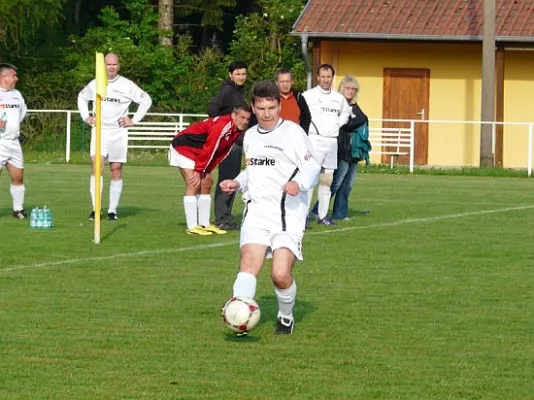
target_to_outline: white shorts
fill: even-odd
[[[19,169],[24,169],[24,160],[22,150],[19,139],[0,139],[0,169],[4,167],[8,163]]]
[[[127,157],[128,136],[127,129],[121,129],[110,133],[102,131],[101,142],[101,154],[108,162],[126,163]],[[93,128],[91,137],[90,152],[91,157],[94,157],[96,153],[96,145],[95,128]]]
[[[302,253],[302,235],[300,235],[285,231],[277,231],[277,232],[266,229],[258,228],[242,227],[240,235],[240,247],[241,247],[247,244],[258,244],[267,246],[268,248],[266,252],[266,258],[271,258],[274,251],[281,248],[287,248],[293,253],[298,260],[303,260]]]
[[[337,138],[332,138],[314,134],[310,134],[309,137],[313,147],[315,156],[322,168],[332,170],[337,170],[337,150],[338,152]]]
[[[195,161],[192,160],[184,156],[176,151],[171,145],[169,152],[169,164],[172,166],[181,168],[194,170],[195,166]]]

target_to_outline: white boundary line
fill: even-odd
[[[0,273],[29,269],[36,269],[77,263],[109,260],[126,257],[134,257],[170,253],[176,253],[222,247],[234,245],[240,242],[235,240],[210,244],[205,244],[172,249],[148,250],[130,253],[121,253],[112,255],[104,256],[70,259],[26,265],[13,266],[0,269]],[[391,227],[414,223],[434,222],[443,220],[463,218],[467,217],[531,209],[534,209],[534,205],[521,206],[498,209],[470,212],[451,214],[434,217],[404,219],[392,222],[388,222],[371,225],[362,225],[311,232],[307,232],[305,236],[326,234],[351,231],[355,230]]]

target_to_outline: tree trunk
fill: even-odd
[[[158,27],[162,32],[160,36],[160,42],[163,46],[167,46],[171,47],[173,44],[173,22],[174,0],[159,0],[159,18]]]

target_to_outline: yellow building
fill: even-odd
[[[311,42],[313,48],[309,74],[313,78],[317,66],[323,63],[331,64],[337,72],[334,87],[346,75],[355,75],[361,86],[358,103],[371,119],[400,119],[424,121],[415,123],[415,163],[420,165],[463,166],[479,165],[480,153],[480,124],[463,122],[481,120],[482,76],[482,0],[419,0],[378,1],[374,0],[310,0],[295,25],[293,33],[302,37],[304,48]],[[494,127],[494,158],[497,165],[514,168],[527,167],[529,122],[533,122],[534,64],[534,35],[534,11],[525,0],[513,2],[498,0],[496,7],[496,70],[495,121],[508,122]],[[371,125],[408,126],[406,122],[371,121]],[[387,161],[375,155],[373,162]],[[507,124],[520,121],[525,124]]]

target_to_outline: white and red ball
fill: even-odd
[[[224,322],[229,328],[235,332],[240,333],[253,330],[258,325],[261,314],[259,306],[254,299],[246,297],[232,297],[224,306],[222,312]]]

